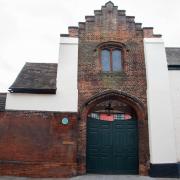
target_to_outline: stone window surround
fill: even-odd
[[[99,68],[100,70],[101,68],[101,72],[106,73],[111,73],[124,72],[124,68],[125,68],[124,62],[127,56],[127,52],[129,51],[124,43],[117,42],[113,41],[107,41],[109,42],[104,42],[99,44],[96,48],[95,51],[98,51]],[[112,68],[112,51],[115,50],[120,50],[121,52],[121,63],[122,69],[119,71],[113,71]],[[110,71],[106,72],[105,72],[102,70],[101,55],[102,50],[109,50],[110,52]]]

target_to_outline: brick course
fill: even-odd
[[[3,175],[29,176],[34,177],[67,177],[72,176],[77,174],[76,170],[77,164],[76,160],[77,148],[77,113],[67,113],[45,112],[21,111],[10,111],[8,112],[1,112],[0,115],[0,174]],[[62,125],[60,121],[64,117],[68,117],[70,121],[69,125]]]
[[[138,117],[139,143],[139,174],[144,175],[148,174],[149,163],[148,128],[147,115],[146,78],[144,54],[143,38],[147,33],[145,35],[141,27],[141,23],[134,23],[134,16],[126,16],[125,11],[119,10],[110,1],[98,11],[95,11],[95,16],[88,16],[85,23],[79,23],[79,50],[78,79],[79,101],[78,103],[80,115],[79,127],[78,150],[78,172],[83,175],[86,171],[86,128],[87,114],[91,111],[92,105],[88,106],[87,103],[91,98],[97,95],[101,96],[102,92],[110,91],[111,93],[103,97],[104,102],[108,96],[112,98],[119,99],[120,102],[123,98],[119,96],[114,96],[110,94],[114,92],[122,92],[135,98],[144,105],[141,113],[137,108],[138,113],[143,115]],[[98,48],[99,44],[109,42],[126,45],[123,48],[124,53],[123,60],[123,71],[118,73],[103,73],[101,70],[101,65],[99,59]],[[127,104],[128,102],[128,95],[127,97]]]

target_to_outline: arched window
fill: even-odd
[[[105,72],[118,72],[122,71],[122,54],[121,49],[119,49],[112,47],[108,47],[110,48],[105,48],[101,49],[101,58],[100,56],[101,61],[102,71]]]

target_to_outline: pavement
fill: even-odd
[[[0,180],[180,180],[177,178],[152,178],[147,176],[131,175],[102,175],[90,174],[88,175],[78,176],[70,178],[37,178],[21,177],[4,176],[0,176]]]

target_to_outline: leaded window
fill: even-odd
[[[122,71],[122,53],[120,49],[112,48],[106,48],[101,50],[101,61],[102,71],[105,72],[118,72]]]

